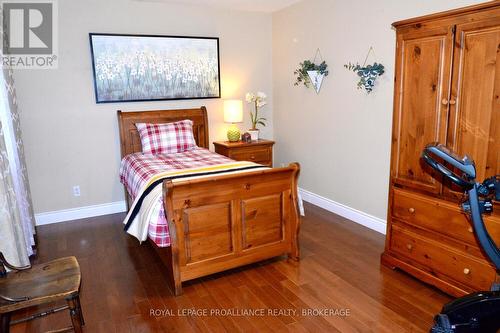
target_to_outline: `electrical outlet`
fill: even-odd
[[[78,185],[74,186],[73,187],[73,194],[75,197],[79,197],[81,194],[80,190],[80,186]]]

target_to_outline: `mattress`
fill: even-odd
[[[206,149],[197,147],[195,149],[181,153],[162,155],[157,155],[138,153],[129,154],[122,159],[120,169],[120,181],[126,188],[133,202],[135,202],[137,197],[144,190],[148,183],[154,176],[171,171],[193,169],[204,167],[228,164],[234,161],[224,156],[217,154]],[[170,240],[168,226],[164,210],[162,197],[160,197],[152,213],[148,214],[148,229],[147,233],[149,238],[159,247],[166,247],[170,245]]]

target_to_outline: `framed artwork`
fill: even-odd
[[[210,37],[193,37],[94,33],[89,34],[91,51],[95,94],[97,103],[167,100],[216,98],[220,98],[219,39]]]

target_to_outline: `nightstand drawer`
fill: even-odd
[[[271,151],[268,147],[260,149],[250,148],[246,148],[234,150],[230,151],[229,156],[231,158],[240,161],[264,162],[268,163],[271,159]]]
[[[215,152],[228,157],[231,159],[239,161],[250,161],[267,166],[272,167],[273,155],[273,149],[274,141],[260,139],[260,140],[248,142],[232,142],[222,141],[214,142]]]

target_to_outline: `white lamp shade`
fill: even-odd
[[[239,123],[243,121],[243,104],[242,100],[224,100],[224,122],[231,123]]]

